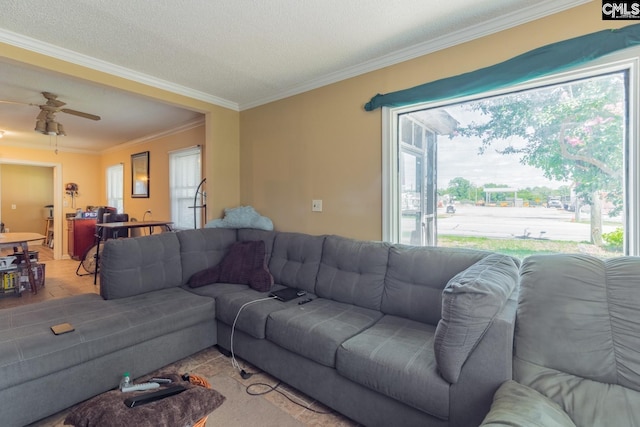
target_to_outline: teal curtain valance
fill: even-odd
[[[463,74],[438,80],[411,88],[385,94],[378,94],[365,104],[365,110],[371,111],[384,106],[391,106],[395,107],[436,100],[472,95],[520,83],[567,69],[622,49],[640,44],[640,24],[635,24],[620,29],[606,30],[547,45],[525,53],[498,64]]]

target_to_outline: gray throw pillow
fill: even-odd
[[[517,285],[519,269],[519,262],[510,256],[499,254],[491,254],[454,276],[448,283],[442,293],[442,317],[437,326],[434,344],[435,357],[441,376],[450,383],[457,383],[462,367],[470,354],[491,324],[494,318],[502,309]]]

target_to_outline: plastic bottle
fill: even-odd
[[[128,387],[132,385],[132,383],[130,377],[130,373],[128,372],[126,372],[124,373],[119,385],[119,389],[122,390],[123,387]]]

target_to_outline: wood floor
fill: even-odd
[[[39,262],[45,264],[45,286],[38,289],[37,295],[25,290],[20,296],[6,296],[0,299],[0,309],[22,305],[84,293],[94,292],[99,294],[99,285],[93,285],[93,275],[85,275],[81,276],[76,274],[79,262],[71,259],[53,260],[52,250],[46,246],[30,245],[29,251],[39,251]],[[358,424],[332,411],[290,386],[283,385],[289,397],[300,404],[295,404],[290,400],[277,393],[270,393],[254,398],[264,399],[275,405],[306,426],[321,426],[356,427]],[[188,366],[187,371],[204,375],[208,374],[211,366],[224,366],[230,377],[246,386],[249,382],[241,378],[236,369],[232,367],[230,359],[221,355],[214,346],[191,357],[173,364],[183,369]],[[64,420],[70,408],[34,424],[30,427],[62,427]],[[278,384],[276,379],[263,374],[260,381],[273,385]],[[9,255],[14,252],[11,248],[0,249],[0,256]],[[206,426],[215,425],[215,418],[210,416]],[[240,359],[250,372],[256,369]],[[87,274],[81,266],[78,273]]]

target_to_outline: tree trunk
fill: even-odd
[[[602,202],[599,190],[594,192],[592,195],[591,212],[591,243],[599,247],[603,247],[602,230]]]

